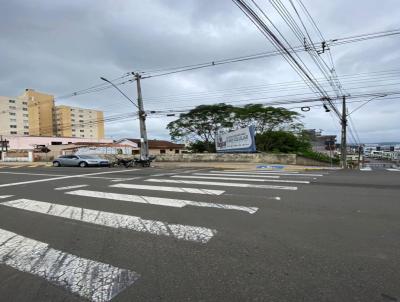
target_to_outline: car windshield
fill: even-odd
[[[99,157],[87,155],[79,155],[80,158],[87,159],[101,159]]]

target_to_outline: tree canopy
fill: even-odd
[[[204,150],[210,152],[215,151],[214,147],[215,135],[219,130],[228,131],[245,126],[254,125],[257,133],[259,134],[267,132],[288,130],[301,129],[302,125],[299,121],[300,114],[284,108],[266,107],[260,104],[249,104],[243,107],[229,105],[224,103],[198,106],[187,113],[181,114],[178,119],[169,123],[167,127],[173,140],[190,142],[193,146],[193,150]]]

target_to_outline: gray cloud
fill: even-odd
[[[109,0],[58,1],[44,0],[31,1],[17,0],[12,1],[0,0],[0,44],[0,94],[13,96],[22,93],[24,88],[32,88],[59,96],[100,83],[99,76],[113,78],[134,70],[145,70],[198,63],[272,50],[271,46],[231,1],[193,0],[186,1],[172,0],[135,1]],[[300,80],[295,73],[280,56],[263,59],[232,64],[158,78],[143,80],[143,91],[146,109],[177,109],[184,106],[193,106],[203,103],[227,102],[264,97],[271,97],[265,101],[291,98],[284,95],[299,93],[314,98],[305,87],[276,91],[267,87],[261,92],[237,91],[231,90],[242,87]],[[400,15],[398,0],[378,1],[374,0],[332,1],[303,0],[327,39],[397,28]],[[398,36],[339,46],[332,48],[338,75],[356,74],[398,68],[400,61]],[[352,116],[360,137],[364,142],[399,140],[398,100],[378,100],[365,106]],[[105,110],[106,116],[133,111],[134,107],[115,91],[107,90],[72,98],[61,99],[56,102]],[[344,77],[344,87],[352,94],[374,91],[396,91],[397,77],[382,79],[379,83],[369,82],[353,82]],[[321,109],[313,109],[303,117],[307,127],[321,129],[326,132],[338,134],[338,123]],[[113,137],[138,136],[138,121],[133,120],[107,124],[106,134]],[[165,126],[172,118],[148,118],[149,136],[155,138],[169,138]],[[294,45],[299,45],[270,7],[269,15]],[[135,99],[135,88],[132,83],[121,87]],[[310,60],[305,53],[301,57],[311,66]],[[350,109],[355,108],[359,103],[349,104]],[[227,93],[210,93],[226,89]],[[316,75],[321,76],[317,69],[312,69]]]

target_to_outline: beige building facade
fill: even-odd
[[[28,98],[22,97],[10,97],[0,96],[0,135],[30,135],[29,128]]]
[[[53,114],[54,110],[54,96],[36,91],[32,89],[26,89],[23,95],[23,97],[28,99],[29,129],[29,135],[38,136],[52,136],[55,134],[54,131]]]
[[[104,116],[102,111],[72,107],[63,105],[55,106],[53,95],[38,92],[32,89],[26,89],[23,95],[19,97],[0,97],[0,135],[39,136],[53,137],[51,136],[96,139],[102,139],[105,137],[104,124]]]
[[[55,107],[55,127],[57,136],[66,137],[74,137],[96,139],[104,139],[104,119],[103,112],[94,110],[61,105]]]

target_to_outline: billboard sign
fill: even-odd
[[[250,127],[243,128],[233,131],[226,133],[218,133],[216,136],[216,149],[218,153],[250,153],[256,151],[255,140],[255,131],[254,126],[248,126]]]

